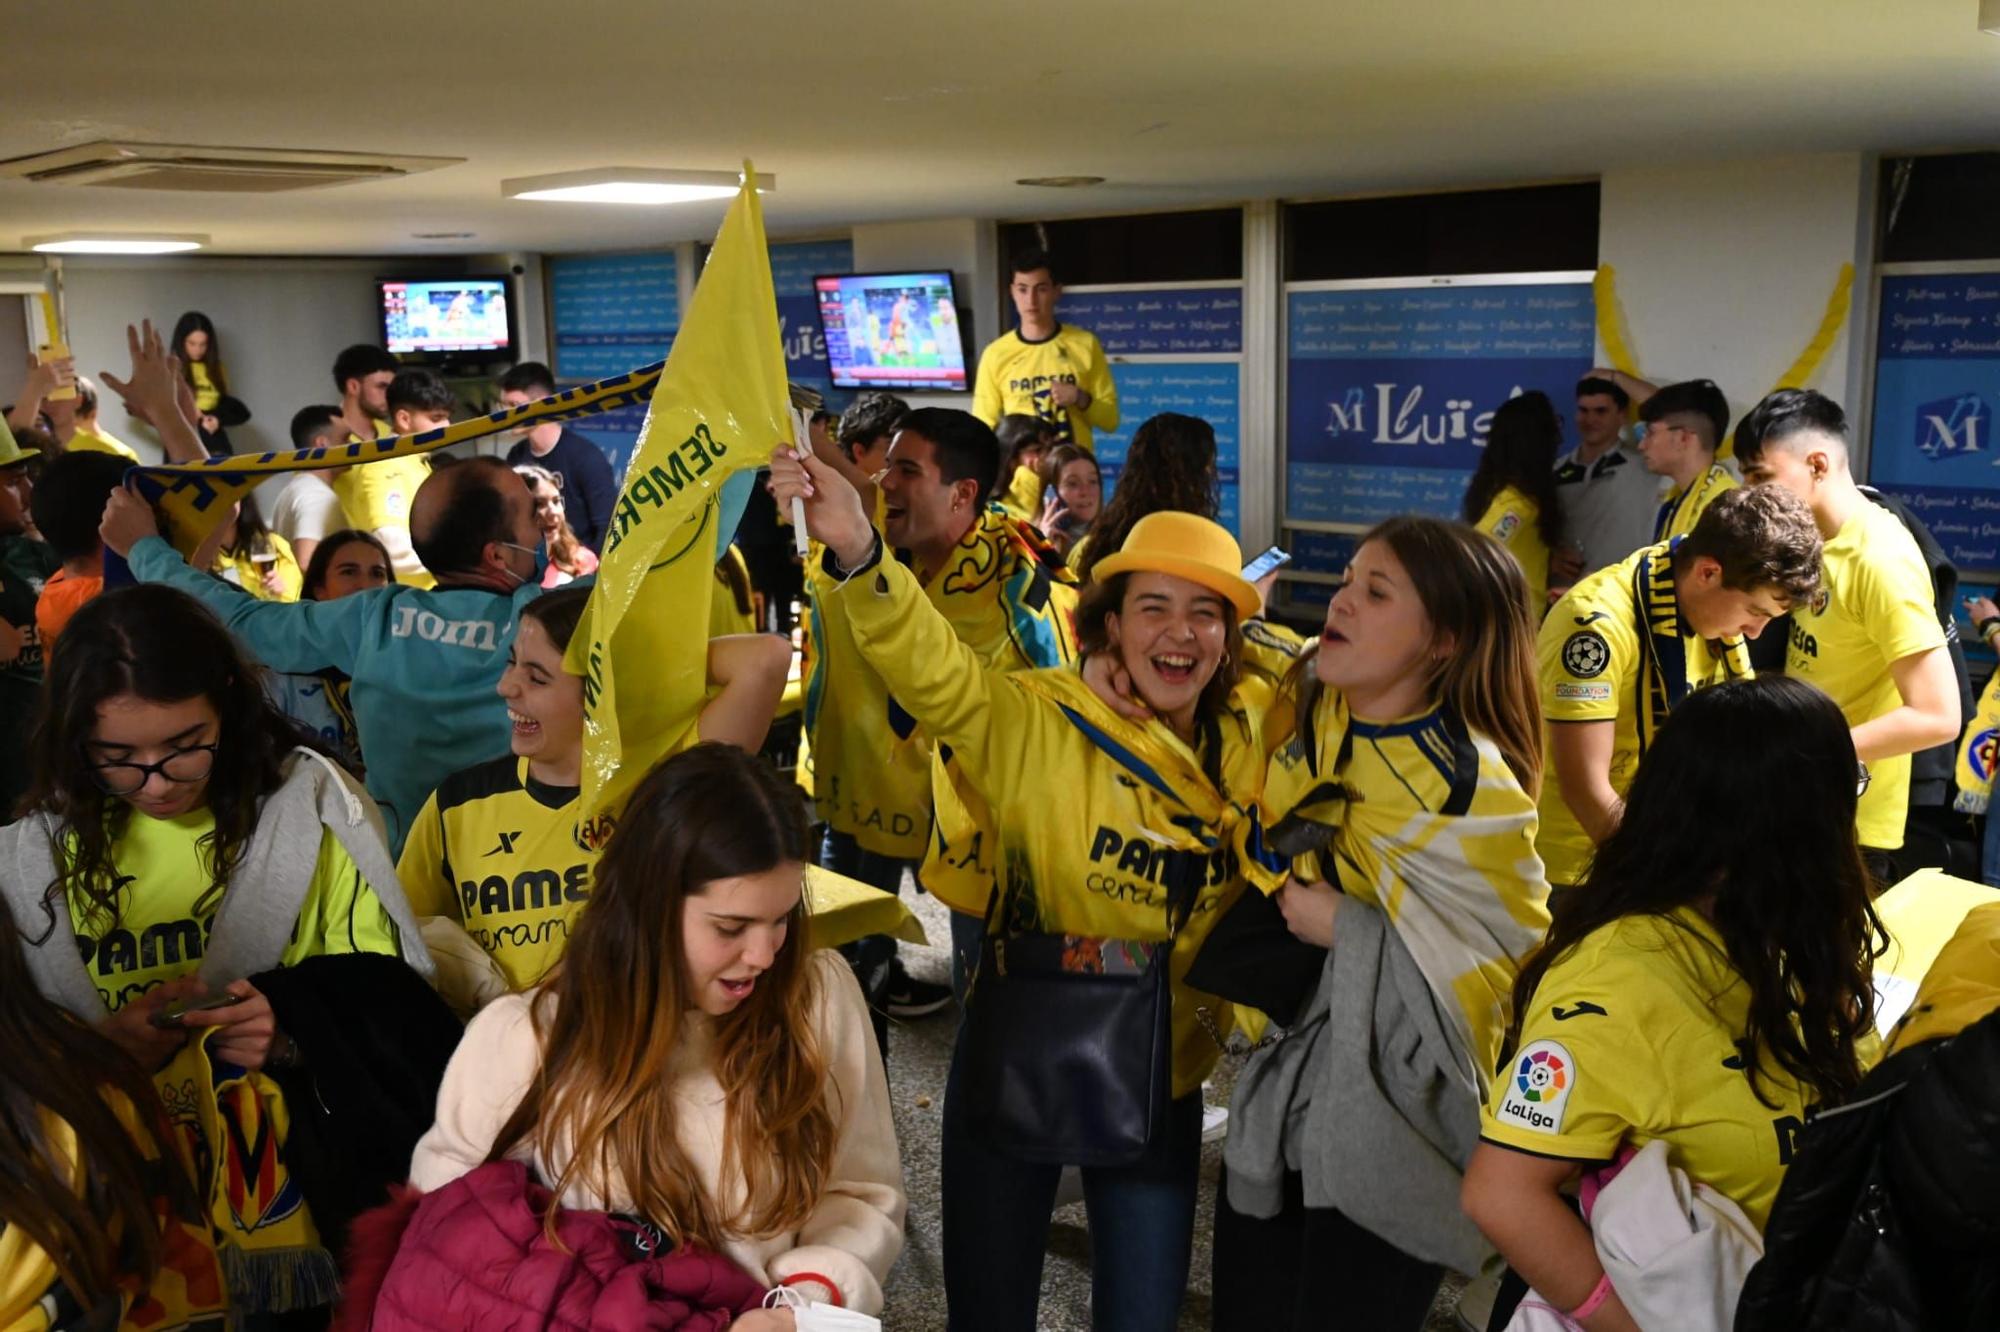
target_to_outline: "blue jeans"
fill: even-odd
[[[976,969],[981,955],[985,930],[984,918],[952,910],[949,916],[950,931],[952,988],[959,1005],[963,1008],[972,975]]]
[[[944,1109],[942,1152],[942,1253],[951,1332],[1032,1332],[1036,1327],[1043,1263],[1061,1166],[1027,1163],[991,1150],[972,1138],[954,1111],[958,1103],[959,1061],[954,1058]],[[1178,1098],[1170,1107],[1166,1140],[1154,1161],[1128,1167],[1082,1169],[1092,1253],[1092,1324],[1096,1332],[1174,1332],[1187,1285],[1200,1159],[1202,1097],[1197,1093]]]

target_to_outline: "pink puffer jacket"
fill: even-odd
[[[487,1163],[428,1196],[413,1189],[357,1220],[351,1233],[345,1295],[334,1326],[341,1332],[429,1332],[443,1328],[506,1332],[723,1332],[740,1314],[758,1307],[765,1291],[733,1262],[712,1252],[691,1248],[660,1254],[650,1251],[652,1233],[605,1213],[562,1209],[556,1226],[561,1248],[549,1242],[542,1219],[553,1199],[517,1161]]]

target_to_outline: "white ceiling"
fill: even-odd
[[[747,155],[779,181],[765,208],[773,235],[806,235],[870,221],[953,216],[1030,217],[1129,211],[1184,204],[1587,175],[1620,166],[1773,153],[2000,146],[2000,39],[1976,31],[1977,0],[1262,0],[1199,5],[1176,0],[1011,0],[997,4],[897,0],[616,3],[234,0],[165,7],[107,0],[11,0],[5,19],[8,76],[0,93],[0,158],[101,139],[451,155],[465,163],[398,181],[253,197],[0,183],[0,251],[29,235],[83,227],[208,233],[216,253],[364,254],[582,250],[655,245],[712,235],[721,206],[644,209],[502,201],[501,179],[603,165],[728,169]],[[1101,174],[1108,184],[1074,192],[1019,187],[1016,177]],[[464,231],[473,239],[424,243],[412,233]]]

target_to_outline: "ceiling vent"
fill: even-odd
[[[55,151],[0,161],[0,178],[21,178],[35,183],[136,189],[236,193],[267,193],[388,179],[464,162],[463,158],[276,149],[212,147],[101,141]]]

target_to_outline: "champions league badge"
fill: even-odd
[[[1586,631],[1573,634],[1566,640],[1561,652],[1561,663],[1568,674],[1580,679],[1590,679],[1602,673],[1609,666],[1610,654],[1607,642],[1595,632]]]

